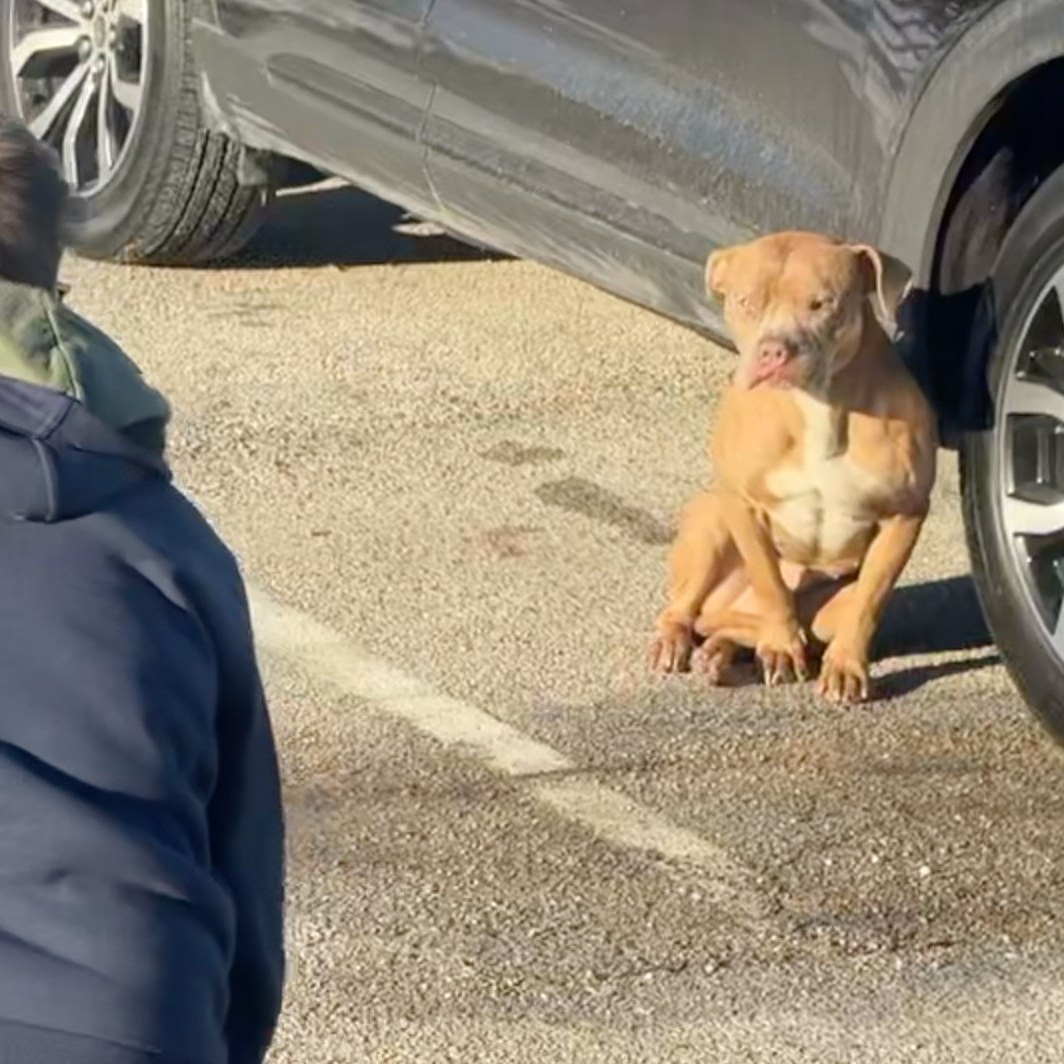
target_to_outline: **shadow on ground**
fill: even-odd
[[[965,655],[908,667],[894,663],[876,669],[876,698],[893,698],[908,694],[933,681],[998,665],[1002,661],[988,630],[971,577],[957,576],[896,589],[889,601],[876,638],[873,654],[875,660],[901,659],[925,655]],[[737,686],[761,685],[761,677],[750,656],[750,661],[738,663]],[[965,653],[984,649],[988,652],[978,655]]]
[[[898,696],[909,693],[931,681],[1000,664],[1000,657],[995,649],[971,578],[958,576],[897,589],[889,603],[876,641],[876,657],[889,658],[925,654],[950,654],[987,648],[988,653],[977,656],[926,664],[884,675],[881,682],[882,693],[889,696]]]
[[[899,588],[893,594],[882,621],[879,638],[879,652],[886,655],[897,656],[925,653],[945,653],[969,650],[990,646],[992,642],[972,580],[967,576],[957,576]]]
[[[282,269],[332,265],[342,267],[399,263],[493,260],[506,258],[502,253],[464,243],[406,214],[404,210],[357,189],[345,186],[295,190],[277,198],[262,229],[241,253],[212,268],[229,269]]]

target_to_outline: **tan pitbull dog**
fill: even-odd
[[[753,648],[768,685],[808,676],[811,648],[824,647],[818,690],[834,702],[868,698],[870,646],[886,603],[911,554],[928,511],[935,474],[937,444],[934,414],[890,342],[895,312],[909,285],[906,268],[868,245],[847,245],[813,233],[783,232],[713,253],[706,266],[708,292],[723,300],[724,317],[740,353],[738,367],[720,405],[709,447],[717,482],[685,507],[670,558],[669,604],[659,617],[652,657],[658,670],[677,671],[691,665],[723,684],[738,647]]]

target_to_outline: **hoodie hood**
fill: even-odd
[[[165,397],[147,384],[135,363],[107,336],[64,304],[61,294],[0,279],[0,376],[41,386],[76,400],[105,425],[162,455],[170,409]]]
[[[163,457],[170,410],[165,398],[146,383],[137,367],[114,342],[63,304],[60,294],[0,280],[0,519],[52,522],[76,517],[96,510],[150,478],[170,477]]]
[[[0,376],[0,519],[49,522],[61,521],[97,511],[120,496],[154,479],[170,479],[170,474],[162,455],[107,427],[74,398],[46,388]]]

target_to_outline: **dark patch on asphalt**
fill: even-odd
[[[671,542],[672,531],[646,510],[632,505],[621,497],[589,481],[576,476],[540,485],[536,490],[537,497],[546,504],[607,524],[619,529],[638,541],[650,546],[663,546]]]
[[[491,553],[502,559],[511,559],[525,556],[528,552],[527,538],[542,533],[542,529],[537,527],[505,525],[481,532],[477,538],[486,545]]]
[[[524,465],[540,464],[558,460],[566,456],[562,449],[540,446],[526,446],[511,440],[503,440],[482,454],[484,458],[516,467]]]

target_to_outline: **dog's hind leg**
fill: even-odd
[[[681,671],[688,667],[695,642],[694,633],[695,620],[703,612],[708,600],[714,600],[716,608],[723,608],[744,590],[746,583],[739,554],[725,525],[717,496],[711,489],[696,496],[681,512],[677,537],[670,552],[668,604],[657,620],[657,635],[651,647],[651,665],[658,670],[666,672]]]
[[[705,674],[712,684],[730,683],[728,672],[740,648],[758,650],[763,624],[762,605],[751,585],[745,569],[741,564],[706,599],[695,625],[696,634],[706,639],[693,654],[692,667]],[[796,594],[796,609],[808,601],[815,610],[827,599],[824,595],[811,597],[809,592],[799,591],[810,577],[805,566],[781,560],[780,574],[786,587]],[[800,668],[797,677],[790,661],[771,659],[761,661],[765,682],[771,685],[805,677]]]
[[[704,642],[692,653],[692,671],[700,672],[713,686],[725,685],[731,682],[731,669],[737,655],[742,648],[752,649],[756,647],[760,623],[758,615],[733,609],[703,611],[695,625],[696,633],[705,637]]]

